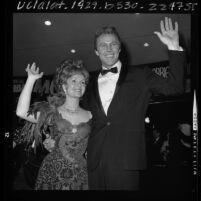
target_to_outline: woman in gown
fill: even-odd
[[[90,130],[90,124],[92,116],[90,112],[80,107],[79,102],[85,91],[86,85],[88,81],[89,75],[83,65],[82,61],[66,60],[57,68],[54,81],[57,93],[53,96],[47,98],[47,101],[34,103],[32,108],[30,106],[31,94],[35,81],[43,76],[43,72],[39,73],[39,69],[35,63],[27,66],[26,70],[28,74],[27,80],[19,98],[16,113],[20,117],[28,121],[23,130],[25,139],[28,143],[33,142],[32,146],[36,147],[41,144],[44,137],[45,136],[54,142],[54,145],[50,152],[46,155],[39,170],[35,185],[35,190],[87,190],[88,188],[86,157],[86,152],[87,142]]]

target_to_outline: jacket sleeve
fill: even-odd
[[[150,69],[146,68],[146,84],[147,86],[153,94],[162,95],[173,95],[182,94],[184,91],[184,82],[183,84],[184,78],[184,73],[185,59],[185,55],[184,51],[168,51],[169,58],[169,62],[168,77],[166,78],[162,77],[158,75]]]

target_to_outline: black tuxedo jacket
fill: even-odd
[[[128,69],[124,66],[122,66],[118,82],[117,83],[115,93],[106,115],[102,106],[98,90],[98,76],[100,72],[95,72],[91,79],[83,99],[85,108],[91,111],[93,116],[92,127],[91,133],[88,141],[87,156],[88,170],[91,171],[96,168],[100,161],[109,168],[115,168],[137,170],[143,170],[146,166],[145,134],[145,128],[144,123],[147,107],[152,93],[157,94],[169,95],[178,94],[183,92],[183,78],[184,52],[178,51],[169,51],[169,75],[167,79],[159,76],[147,67],[135,67]]]

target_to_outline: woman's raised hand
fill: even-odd
[[[25,68],[26,73],[27,71],[28,77],[34,78],[36,80],[42,77],[43,76],[43,72],[40,72],[39,74],[39,67],[37,67],[35,61],[34,63],[30,64],[32,65],[28,64],[26,70]]]

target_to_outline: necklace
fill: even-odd
[[[66,107],[64,107],[65,110],[70,113],[75,114],[73,113],[78,113],[80,109],[79,108],[79,107],[75,109],[70,109]]]

